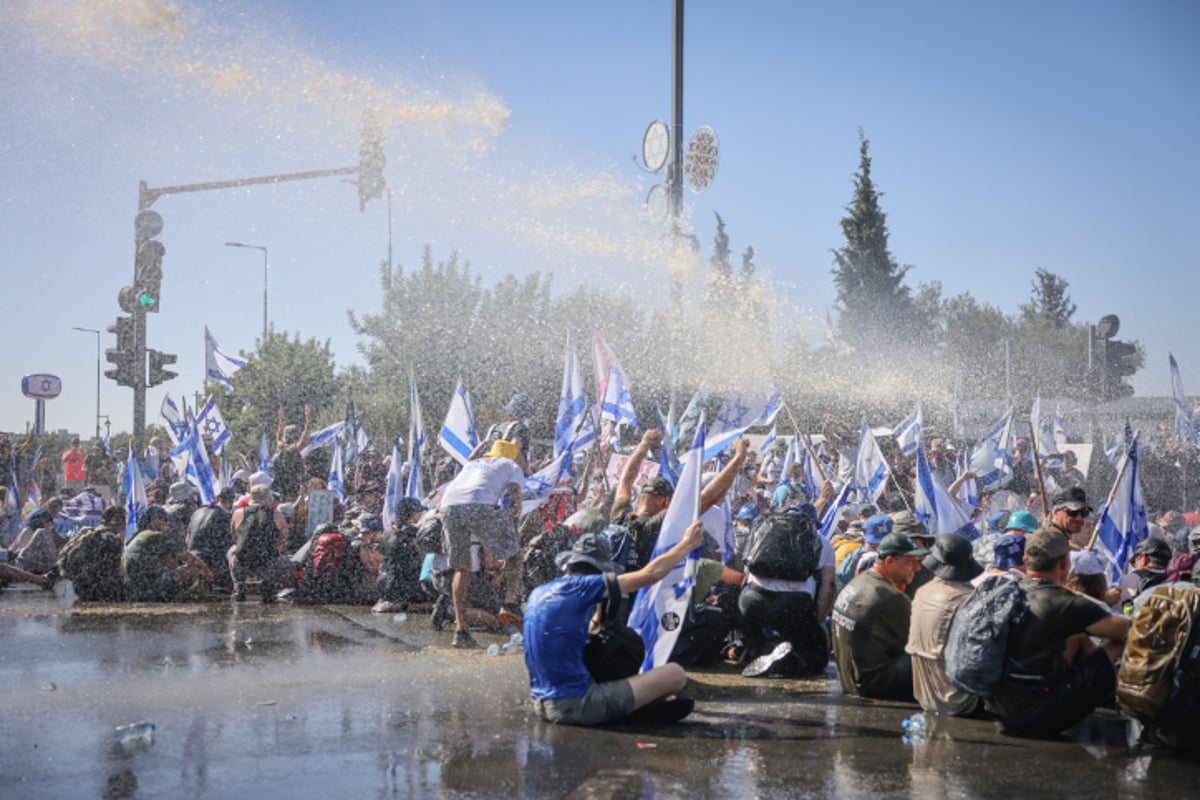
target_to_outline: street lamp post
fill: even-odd
[[[100,404],[101,372],[100,331],[95,329],[73,326],[73,330],[92,333],[96,334],[96,425],[95,430],[96,439],[100,440]]]
[[[226,242],[225,246],[261,250],[263,254],[263,332],[262,337],[264,346],[267,338],[268,324],[268,248],[264,246],[248,244],[237,242]]]

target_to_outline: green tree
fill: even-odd
[[[1060,330],[1070,325],[1076,308],[1067,292],[1068,282],[1063,278],[1043,268],[1038,268],[1035,273],[1035,278],[1031,283],[1032,290],[1030,302],[1020,305],[1023,321]]]

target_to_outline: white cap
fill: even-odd
[[[256,486],[266,486],[270,487],[272,484],[272,480],[269,474],[260,471],[254,473],[250,476],[249,483],[250,487],[252,488]]]

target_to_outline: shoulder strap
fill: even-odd
[[[618,619],[621,600],[622,598],[617,576],[615,572],[607,571],[603,573],[607,590],[607,596],[603,616],[603,624],[612,624]]]

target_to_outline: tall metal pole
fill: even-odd
[[[264,346],[266,342],[268,329],[268,248],[264,246],[249,244],[238,242],[226,242],[225,246],[232,247],[261,250],[263,254],[263,328],[262,339]]]
[[[684,0],[675,0],[673,10],[672,108],[671,143],[672,158],[669,177],[670,201],[670,209],[673,231],[677,236],[681,232],[680,219],[682,213],[683,179],[683,112]]]
[[[96,411],[95,434],[97,441],[100,437],[100,402],[101,380],[101,345],[100,340],[101,332],[95,329],[73,326],[73,330],[94,333],[96,336]]]

